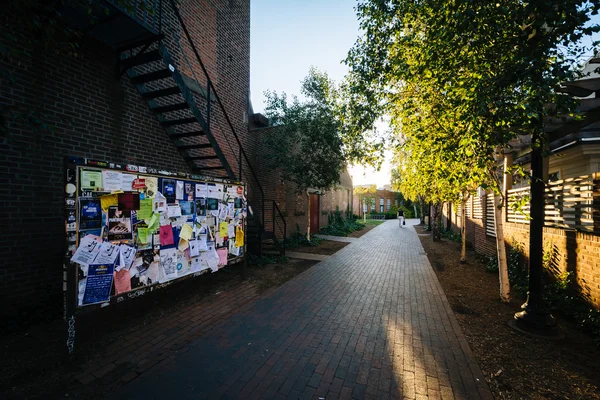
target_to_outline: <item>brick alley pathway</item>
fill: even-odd
[[[396,221],[387,221],[325,260],[231,316],[212,330],[193,340],[185,352],[153,367],[117,390],[113,398],[175,398],[179,399],[260,398],[292,399],[301,398],[365,398],[448,399],[452,398],[487,399],[492,397],[419,241],[409,221],[404,229],[399,228]]]

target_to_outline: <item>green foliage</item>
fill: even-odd
[[[344,217],[340,211],[336,211],[329,214],[328,219],[328,225],[324,227],[320,230],[320,233],[325,235],[340,236],[346,236],[351,232],[363,229],[366,226],[359,222],[352,216]]]
[[[558,312],[564,317],[574,320],[584,330],[593,334],[600,343],[600,310],[590,308],[583,297],[573,289],[571,272],[559,272],[555,267],[556,248],[545,248],[543,255],[544,273],[544,301],[548,308],[554,312]],[[527,295],[528,287],[528,267],[524,257],[522,244],[518,243],[508,253],[509,278],[514,291],[523,297]],[[496,257],[485,257],[486,271],[498,272],[498,265]]]
[[[461,241],[461,235],[460,233],[456,233],[451,229],[445,229],[441,231],[442,238],[443,237],[453,242],[460,243]]]
[[[353,127],[347,126],[347,106],[341,93],[344,89],[337,86],[326,74],[312,67],[302,83],[301,92],[305,100],[301,101],[295,96],[289,102],[286,93],[265,92],[266,100],[265,113],[273,127],[264,136],[264,142],[269,150],[266,158],[270,167],[281,170],[284,179],[296,183],[299,192],[303,192],[310,188],[327,190],[339,183],[341,173],[346,167],[346,163],[360,162],[375,165],[379,163],[382,157],[383,143],[367,140],[368,133],[359,132]]]
[[[290,249],[302,246],[316,247],[324,240],[319,238],[312,235],[310,240],[307,240],[306,235],[301,233],[297,230],[293,235],[291,235],[285,239],[285,243],[286,249]]]
[[[486,2],[433,0],[424,2],[408,0],[390,2],[363,0],[356,6],[363,34],[345,60],[352,70],[348,81],[357,96],[369,100],[374,105],[368,110],[357,107],[357,115],[375,117],[388,114],[394,136],[396,169],[393,173],[393,183],[406,197],[415,200],[421,195],[427,202],[454,201],[480,186],[499,191],[499,177],[494,156],[518,134],[542,132],[544,117],[576,116],[576,101],[555,91],[560,83],[580,77],[578,66],[584,54],[593,52],[579,44],[582,38],[600,30],[597,24],[588,24],[590,16],[597,13],[598,3],[584,0],[524,2],[520,1]]]

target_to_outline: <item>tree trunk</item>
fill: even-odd
[[[418,198],[420,209],[420,224],[423,225],[425,224],[424,215],[425,214],[424,211],[425,205],[423,197],[419,196]]]
[[[461,207],[461,240],[462,242],[460,263],[466,263],[466,207],[468,196],[463,196]]]
[[[433,204],[432,211],[430,216],[430,220],[432,220],[432,235],[433,241],[441,241],[441,223],[440,202]]]
[[[500,287],[500,297],[502,302],[506,303],[510,303],[510,284],[508,276],[508,270],[504,235],[503,224],[502,209],[503,203],[500,196],[494,196],[494,215],[496,231],[496,239],[498,258],[499,277]]]
[[[306,195],[307,193],[307,213],[308,217],[307,232],[307,240],[310,241],[310,235],[311,215],[310,198],[310,194],[307,190]]]

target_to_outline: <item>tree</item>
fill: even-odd
[[[448,2],[443,0],[382,2],[373,0],[360,2],[357,9],[364,36],[358,40],[348,56],[354,90],[375,101],[374,112],[391,114],[396,131],[408,139],[408,150],[402,153],[405,158],[412,158],[409,170],[403,169],[405,185],[412,186],[413,198],[419,195],[438,201],[479,186],[493,189],[500,199],[500,175],[512,171],[499,171],[495,156],[509,148],[509,141],[519,134],[533,135],[533,152],[542,151],[544,142],[543,123],[545,117],[575,117],[575,102],[554,89],[563,81],[578,77],[577,65],[586,49],[577,44],[582,37],[598,31],[598,27],[586,25],[590,15],[598,12],[596,2],[566,0],[529,2],[514,0],[499,2],[474,2],[467,0]],[[532,294],[526,305],[536,320],[539,326],[549,322],[541,302],[538,272],[541,268],[541,228],[543,221],[543,206],[538,202],[537,207],[542,213],[536,217],[538,225],[531,227],[530,262]],[[447,163],[448,159],[464,161],[469,176],[458,179],[447,179],[430,168],[431,162]],[[506,266],[500,264],[501,297],[505,302],[510,297]],[[426,152],[432,148],[450,153],[448,158]],[[499,260],[505,260],[503,240],[498,240]],[[447,193],[441,190],[442,181],[455,187]],[[417,176],[417,171],[429,173],[427,180]],[[540,180],[533,174],[532,185],[539,185]],[[448,140],[453,144],[444,148],[440,142]],[[502,231],[496,237],[503,239]]]
[[[377,192],[376,185],[372,185],[364,186],[359,186],[354,188],[354,193],[359,199],[359,206],[363,213],[363,217],[366,222],[366,214],[365,209],[368,209],[366,202]]]

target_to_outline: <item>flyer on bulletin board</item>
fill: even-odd
[[[66,202],[68,209],[65,215],[70,260],[76,265],[78,274],[74,274],[77,306],[99,305],[106,306],[108,302],[130,297],[125,293],[149,286],[178,279],[205,270],[216,272],[243,253],[243,234],[244,218],[237,208],[246,204],[235,200],[240,186],[205,180],[192,175],[171,173],[133,165],[123,165],[77,158],[71,177],[77,193],[67,192],[71,200]]]

